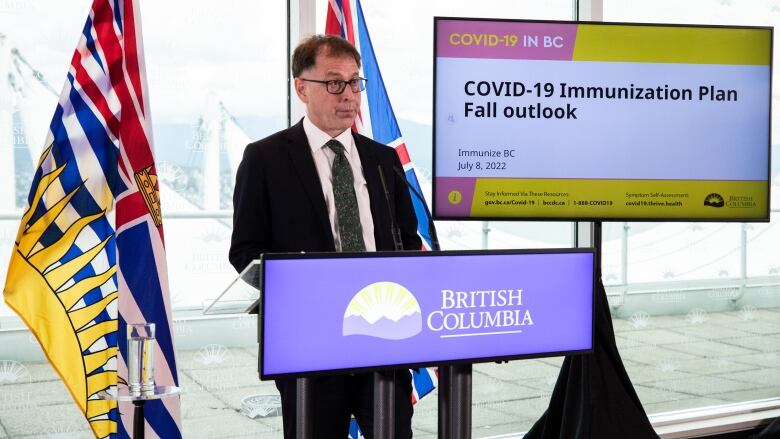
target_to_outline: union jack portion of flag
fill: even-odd
[[[152,323],[156,324],[155,375],[157,386],[177,386],[165,253],[157,179],[152,149],[152,137],[138,5],[134,0],[94,0],[72,60],[32,185],[11,258],[4,293],[5,302],[25,321],[85,416],[96,437],[129,437],[134,408],[101,399],[98,394],[127,381],[126,325],[130,323]],[[147,437],[181,438],[179,398],[149,401],[145,407]]]
[[[383,144],[394,147],[404,168],[405,175],[410,184],[422,195],[422,192],[404,140],[402,136],[385,87],[363,14],[360,0],[329,0],[325,33],[343,37],[355,46],[361,55],[362,61],[362,76],[368,79],[365,92],[366,99],[362,99],[361,106],[354,128],[357,132]],[[435,389],[438,383],[438,374],[435,368],[413,370],[413,392],[412,399],[414,403]],[[431,239],[428,232],[428,219],[425,212],[427,208],[424,202],[410,192],[418,222],[418,231],[427,249],[431,249]]]

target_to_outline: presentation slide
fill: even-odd
[[[435,18],[434,169],[434,215],[441,219],[609,219],[752,221],[768,220],[772,28],[752,28],[617,24],[592,24]]]

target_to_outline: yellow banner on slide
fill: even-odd
[[[580,24],[578,28],[572,61],[646,62],[659,63],[749,65],[770,65],[772,31],[768,28],[730,28],[714,27],[650,26],[598,25]]]
[[[690,181],[668,180],[613,180],[477,178],[472,205],[471,215],[476,217],[581,218],[651,219],[655,218],[678,219],[692,219],[759,220],[768,218],[768,183],[764,181]]]

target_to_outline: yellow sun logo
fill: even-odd
[[[722,196],[716,193],[711,193],[705,197],[704,204],[705,206],[716,207],[716,208],[724,206],[724,200]]]

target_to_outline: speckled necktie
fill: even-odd
[[[360,252],[365,251],[365,244],[363,239],[358,206],[354,186],[353,174],[349,163],[344,153],[345,148],[339,141],[332,139],[325,144],[336,154],[332,167],[332,177],[333,191],[341,245],[341,251],[348,252]]]

